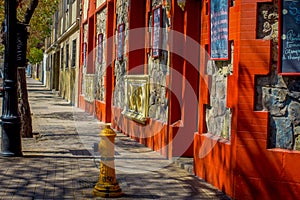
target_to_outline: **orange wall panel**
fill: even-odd
[[[286,150],[273,150],[267,149],[269,125],[268,112],[258,112],[254,110],[255,98],[255,76],[260,75],[266,75],[270,72],[271,62],[271,41],[256,39],[257,19],[257,2],[273,2],[270,0],[244,0],[242,1],[235,1],[235,6],[230,9],[229,39],[234,41],[235,48],[234,67],[233,75],[228,77],[228,87],[233,89],[228,91],[227,106],[233,108],[231,139],[230,144],[216,143],[213,148],[209,147],[214,143],[205,136],[201,131],[205,130],[205,124],[199,120],[199,132],[195,134],[194,143],[194,149],[195,171],[196,175],[206,180],[224,191],[235,199],[293,199],[298,198],[300,189],[300,173],[298,173],[300,166],[300,153]],[[202,8],[201,31],[201,45],[208,44],[209,40],[207,18]],[[202,107],[207,101],[208,95],[201,95],[199,105],[203,113],[200,112],[200,119],[204,114]],[[205,157],[199,158],[199,152],[201,147],[211,148]],[[200,79],[200,93],[206,94],[204,85],[205,81]],[[200,59],[201,66],[204,62],[204,56]]]
[[[232,185],[233,179],[231,155],[231,149],[230,144],[223,143],[219,143],[212,139],[206,136],[203,136],[199,134],[195,134],[194,141],[194,162],[201,166],[195,168],[195,174],[200,177],[209,182],[214,184],[217,187],[229,195],[233,195],[233,189]]]

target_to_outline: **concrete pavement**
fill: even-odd
[[[98,168],[100,159],[96,149],[99,141],[98,135],[101,129],[101,123],[92,116],[70,105],[63,99],[55,95],[44,87],[36,80],[29,78],[27,80],[33,123],[34,138],[22,138],[23,157],[9,158],[0,157],[0,199],[102,199],[91,196],[93,188],[98,180],[99,172]],[[181,159],[171,162],[150,149],[119,133],[116,138],[115,155],[115,160],[117,179],[124,194],[120,199],[231,199],[210,185],[187,172],[193,170],[183,162],[189,162]],[[186,168],[186,170],[180,168],[174,162]]]

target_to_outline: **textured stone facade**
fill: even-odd
[[[89,0],[83,0],[83,19],[87,19],[88,11],[89,4]]]
[[[152,0],[152,9],[162,5],[162,24],[163,30],[161,43],[162,47],[161,56],[153,58],[151,50],[148,55],[148,72],[150,84],[149,106],[148,111],[148,117],[165,122],[167,121],[168,111],[168,101],[166,97],[166,79],[169,72],[169,53],[166,49],[167,38],[166,37],[167,33],[165,32],[169,26],[169,20],[166,16],[166,7],[171,5],[168,3],[163,4],[161,0]],[[128,30],[129,24],[128,18],[129,0],[116,0],[117,22],[117,27],[121,24],[125,24],[124,41],[124,46],[123,48],[125,53],[122,60],[116,59],[114,70],[115,80],[115,84],[113,102],[113,106],[124,108],[125,91],[124,89],[125,85],[124,78],[127,73],[128,58],[126,54],[128,50]],[[149,34],[152,38],[152,16],[150,16],[148,23],[149,30]],[[115,33],[116,36],[115,41],[117,41],[116,48],[118,50],[118,32]]]
[[[96,0],[96,6],[97,8],[101,5],[107,1],[105,0]]]
[[[83,56],[82,73],[82,83],[81,83],[82,85],[81,94],[85,95],[86,85],[85,76],[87,72],[87,65],[86,60],[88,55],[87,54],[87,47],[85,44],[85,51],[86,51],[85,53],[83,48],[84,55]],[[87,39],[88,35],[88,24],[85,24],[83,28],[83,43],[86,44],[87,44],[88,38]]]
[[[114,70],[115,80],[115,86],[113,96],[113,104],[114,106],[124,108],[125,104],[125,95],[124,90],[125,86],[124,77],[126,75],[126,71],[128,62],[128,58],[126,54],[126,52],[123,56],[123,59],[121,60],[116,59]],[[126,51],[127,47],[128,35],[128,31],[129,23],[128,18],[129,0],[118,0],[116,1],[117,23],[117,27],[121,24],[125,24],[124,39],[124,45],[123,47],[125,53]],[[118,32],[115,33],[116,38],[115,41],[117,41],[116,48],[117,50],[118,44]]]
[[[231,122],[232,114],[230,109],[226,107],[227,91],[227,78],[232,72],[232,65],[233,65],[232,61],[217,61],[209,60],[207,66],[207,73],[211,78],[211,85],[209,85],[210,103],[206,108],[206,118],[207,132],[212,134],[223,138],[229,140],[231,131]],[[232,51],[232,55],[231,58],[233,58],[233,44],[231,47]]]
[[[86,74],[85,77],[85,84],[86,82],[85,86],[86,86],[85,90],[85,94],[84,99],[88,102],[93,103],[95,98],[94,94],[95,76],[94,74]]]
[[[272,55],[273,60],[270,74],[267,76],[261,76],[256,78],[256,86],[257,98],[255,104],[255,109],[259,111],[269,111],[269,131],[270,135],[268,147],[271,148],[278,148],[300,150],[300,77],[294,76],[280,76],[277,72],[278,29],[278,2],[259,4],[258,11],[258,29],[257,38],[271,40],[273,44]]]
[[[95,65],[95,99],[97,100],[104,101],[105,95],[104,78],[106,70],[107,65],[106,64],[105,54],[106,44],[106,21],[107,9],[105,8],[98,13],[97,12],[96,33],[96,45],[97,43],[95,50],[96,54]],[[99,34],[102,34],[102,38],[99,37]],[[101,55],[102,59],[98,59]],[[103,41],[99,41],[99,40],[99,39]]]
[[[149,108],[149,117],[155,119],[160,120],[166,122],[168,118],[168,100],[166,97],[166,78],[169,73],[169,60],[170,58],[169,53],[167,50],[167,35],[168,27],[170,26],[169,21],[167,17],[166,11],[166,7],[171,5],[167,4],[162,5],[162,3],[162,1],[158,0],[154,0],[152,3],[152,9],[153,9],[159,6],[162,6],[162,37],[161,46],[162,48],[160,57],[153,58],[151,50],[148,56],[148,73],[150,77],[150,85]],[[152,25],[152,17],[150,17],[148,24],[150,28]],[[148,29],[150,30],[150,36],[151,34],[152,29]]]

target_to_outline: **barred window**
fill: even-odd
[[[64,65],[64,47],[62,47],[61,50],[61,63],[60,68],[63,69]]]
[[[76,67],[76,49],[77,51],[76,46],[76,40],[75,38],[72,42],[72,60],[71,65],[72,67]]]
[[[69,44],[67,44],[66,47],[66,68],[70,67],[69,66]]]

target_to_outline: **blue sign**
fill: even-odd
[[[152,41],[152,57],[158,57],[160,56],[161,38],[161,24],[162,20],[161,15],[162,11],[161,7],[159,7],[153,10],[153,24]]]
[[[228,28],[229,24],[228,21],[229,17],[228,0],[211,0],[210,3],[210,55],[211,59],[220,60],[228,60],[229,58],[229,53]]]
[[[118,37],[117,52],[117,57],[119,61],[122,61],[123,60],[124,48],[124,38],[125,24],[123,23],[124,24],[120,24],[118,27]]]
[[[280,14],[280,23],[279,48],[280,46],[279,63],[280,66],[279,71],[282,73],[300,73],[300,1],[296,0],[290,1],[292,0],[281,0],[280,9],[281,7]]]
[[[101,64],[102,64],[103,58],[103,34],[101,33],[99,34],[98,35],[98,63]]]

